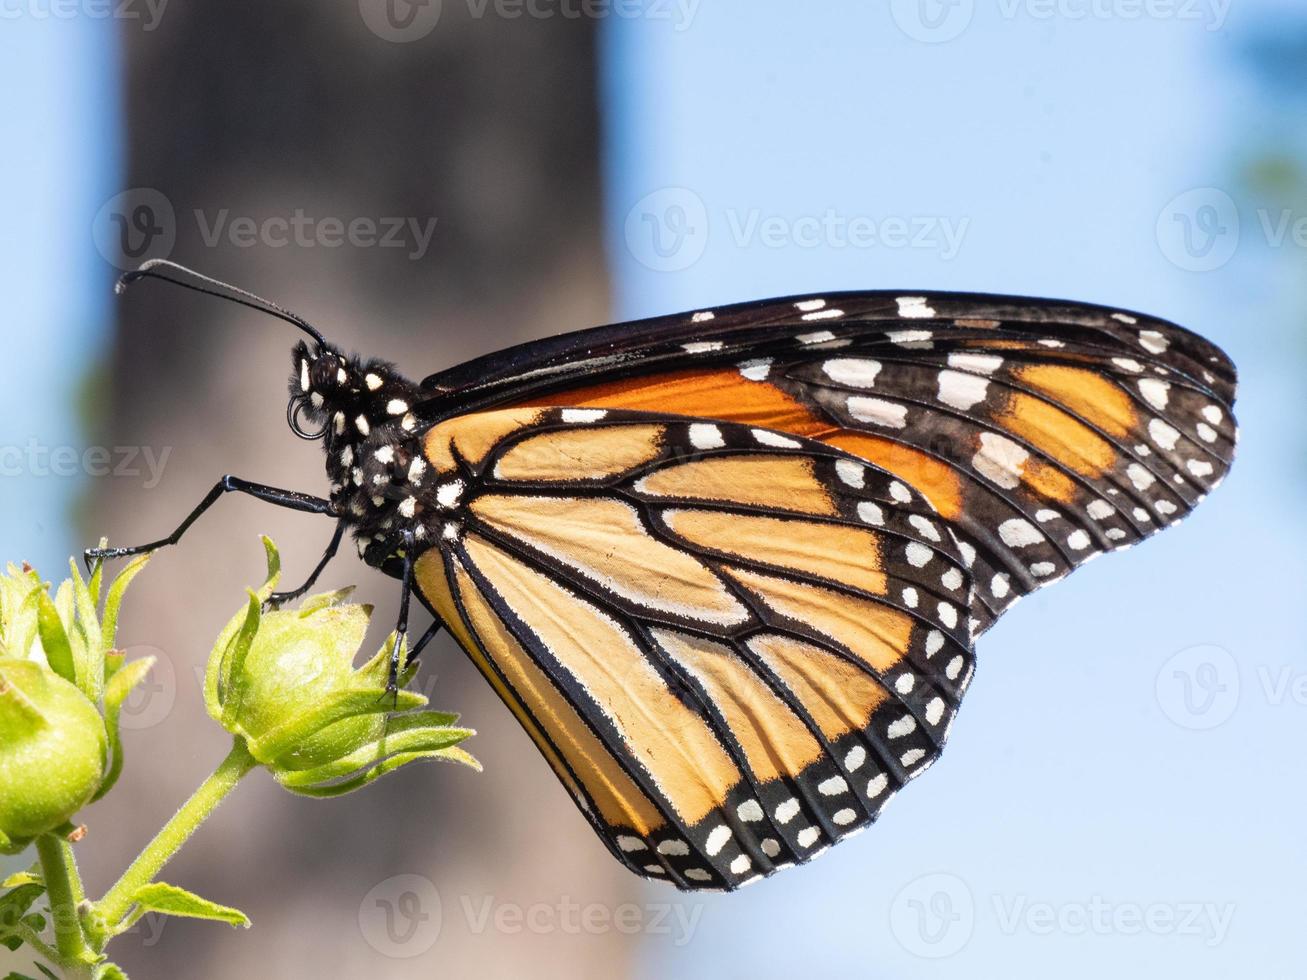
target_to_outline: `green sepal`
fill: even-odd
[[[112,674],[105,687],[103,707],[103,714],[110,753],[110,763],[102,784],[93,797],[92,802],[101,798],[113,787],[122,771],[124,754],[120,734],[120,716],[122,707],[131,692],[146,676],[157,660],[153,657],[145,657],[126,664]]]
[[[249,741],[250,753],[265,764],[284,765],[286,760],[281,758],[296,746],[335,723],[358,716],[387,714],[390,710],[405,711],[425,706],[426,700],[422,695],[402,689],[392,694],[370,687],[349,688],[329,693],[313,704],[311,708],[268,732],[261,739]]]
[[[72,574],[70,581],[76,615],[70,620],[75,636],[73,650],[79,677],[78,685],[93,703],[99,703],[103,691],[105,670],[102,634],[96,602],[82,577],[78,564],[74,559],[70,559],[69,564]]]
[[[231,645],[239,633],[249,625],[250,610],[248,605],[230,619],[217,638],[207,661],[204,686],[204,698],[206,709],[211,718],[227,727],[224,705],[227,684],[231,675],[231,666],[228,655]],[[251,594],[261,609],[275,589],[280,577],[280,556],[271,539],[264,535],[261,539],[264,546],[267,571],[263,585]]]
[[[311,596],[305,599],[295,611],[301,618],[305,618],[323,609],[342,604],[350,597],[355,590],[355,586],[348,586],[333,592],[323,593]]]
[[[227,923],[235,927],[249,928],[252,922],[243,912],[205,899],[182,888],[162,882],[155,882],[144,886],[133,893],[132,899],[139,909],[147,912],[151,911],[172,916],[202,919]]]
[[[128,976],[122,968],[112,963],[104,963],[97,966],[93,975],[93,980],[129,980]]]
[[[58,595],[54,601],[43,588],[38,594],[38,631],[48,666],[57,674],[74,685],[78,684],[77,671],[70,641],[64,627],[64,620],[60,613]],[[61,587],[58,593],[62,594],[66,591]],[[71,600],[71,589],[67,593]]]
[[[249,681],[243,667],[261,623],[261,602],[257,593],[247,589],[248,600],[245,619],[222,658],[219,694],[222,700],[220,723],[230,730],[241,711]]]
[[[101,626],[103,645],[107,648],[111,648],[115,645],[117,628],[122,601],[128,587],[137,575],[141,572],[152,557],[152,553],[146,553],[132,559],[119,573],[110,585],[105,603]],[[97,562],[96,575],[100,574],[100,568]],[[92,590],[98,596],[98,591]]]
[[[439,721],[448,714],[439,712],[413,712],[388,718],[388,730],[382,737],[365,744],[337,759],[314,768],[302,771],[278,770],[275,775],[280,785],[292,791],[315,796],[337,796],[360,788],[392,769],[386,765],[393,760],[413,761],[422,758],[449,758],[441,753],[476,734],[472,729],[448,727]],[[471,765],[479,770],[481,766],[472,759]]]

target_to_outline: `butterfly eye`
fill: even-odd
[[[321,427],[315,431],[306,429],[301,421],[301,416],[308,406],[306,397],[299,396],[290,398],[287,408],[287,423],[296,436],[307,441],[315,441],[325,437],[327,426],[325,421]]]

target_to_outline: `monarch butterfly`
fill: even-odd
[[[165,262],[148,263],[123,281],[152,277],[227,298],[285,319],[310,336],[294,347],[287,420],[299,436],[323,440],[331,492],[326,499],[224,476],[173,534],[148,546],[89,550],[88,558],[115,558],[173,544],[222,493],[233,491],[337,519],[332,541],[304,587],[275,597],[280,602],[306,593],[350,530],[366,563],[401,579],[400,637],[414,591],[436,623],[413,647],[414,658],[441,626],[455,638],[522,724],[612,854],[633,872],[687,889],[733,889],[812,856],[869,825],[896,791],[936,761],[974,669],[974,642],[1008,606],[1103,552],[1124,549],[1185,516],[1228,472],[1235,444],[1235,368],[1217,347],[1170,322],[1098,306],[986,295],[868,292],[769,300],[589,330],[514,347],[412,382],[384,362],[345,355],[304,320],[258,297]]]

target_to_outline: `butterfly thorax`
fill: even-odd
[[[291,395],[304,416],[321,429],[331,500],[337,514],[350,523],[361,557],[380,568],[410,537],[414,544],[429,543],[434,536],[431,476],[423,450],[421,427],[413,409],[423,395],[418,387],[385,362],[344,355],[330,346],[314,351],[302,343],[295,348]]]

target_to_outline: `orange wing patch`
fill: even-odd
[[[677,698],[625,631],[610,617],[572,592],[487,542],[469,534],[465,542],[469,556],[494,584],[505,602],[529,624],[531,630],[573,682],[579,686],[616,731],[621,743],[657,784],[682,820],[693,825],[722,804],[731,788],[741,781],[741,774],[702,717]]]
[[[456,470],[455,452],[470,463],[479,464],[493,447],[508,435],[533,423],[540,414],[538,410],[522,408],[464,415],[437,424],[428,431],[424,439],[425,455],[440,473]]]
[[[627,827],[640,834],[650,834],[666,825],[665,819],[643,791],[617,763],[577,711],[523,649],[486,602],[461,564],[454,560],[455,582],[448,581],[439,552],[427,551],[416,564],[415,575],[418,586],[533,739],[566,787],[579,799],[590,798],[608,825]],[[466,623],[458,610],[455,594],[467,614]],[[584,792],[576,779],[584,779]]]
[[[739,743],[750,768],[757,778],[766,781],[797,775],[823,755],[822,747],[798,716],[732,649],[721,643],[668,630],[655,630],[652,635],[667,653],[704,687],[710,700],[722,714],[732,735]]]
[[[787,568],[801,569],[818,577],[848,585],[873,594],[885,594],[887,579],[882,569],[880,536],[868,530],[844,525],[806,521],[800,522],[774,517],[679,509],[666,511],[663,518],[669,529],[685,541],[702,548],[711,548],[735,557]]]
[[[634,486],[637,491],[652,497],[747,505],[821,516],[833,516],[838,512],[828,488],[815,474],[811,461],[805,458],[760,455],[756,456],[730,456],[696,460],[661,469],[640,479]]]
[[[549,432],[523,439],[510,447],[498,460],[495,473],[501,479],[524,482],[597,481],[624,473],[657,457],[661,448],[662,427],[654,425],[639,426],[575,428]]]
[[[706,622],[733,624],[748,620],[748,611],[727,589],[721,579],[691,555],[649,536],[632,506],[618,500],[498,494],[486,494],[472,502],[470,510],[497,531],[567,565],[589,580],[628,602]]]

